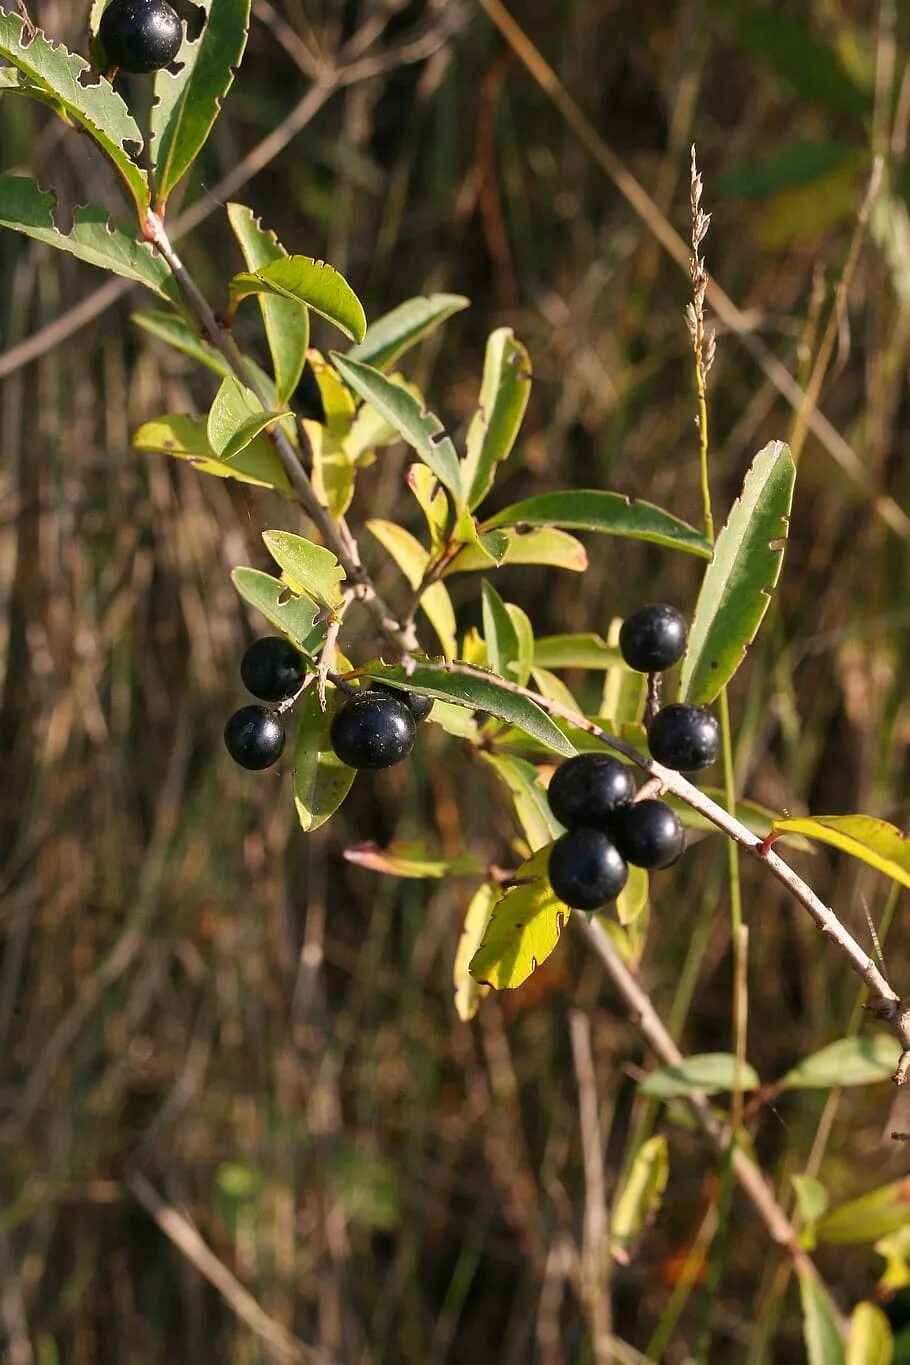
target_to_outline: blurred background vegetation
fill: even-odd
[[[670,1179],[660,1215],[611,1274],[615,1333],[655,1359],[687,1361],[709,1305],[713,1361],[802,1360],[798,1297],[750,1209],[736,1195],[711,1305],[704,1256],[717,1220],[718,1171],[691,1135],[635,1097],[647,1056],[596,966],[571,937],[521,991],[487,999],[471,1026],[454,1016],[451,967],[472,882],[395,881],[344,862],[346,844],[407,838],[509,867],[516,830],[485,767],[431,726],[413,763],[359,782],[339,818],[309,839],[298,830],[286,771],[245,775],[225,757],[220,729],[242,697],[237,665],[260,626],[228,582],[236,563],[267,564],[260,531],[298,523],[282,500],[131,452],[130,431],[163,410],[204,411],[218,381],[137,329],[130,298],[79,263],[2,232],[0,494],[0,1338],[13,1365],[128,1365],[169,1360],[236,1365],[293,1358],[343,1362],[586,1362],[594,1359],[577,1266],[585,1190],[570,1012],[589,1018],[609,1195],[646,1124],[671,1133]],[[732,692],[740,792],[778,811],[867,812],[907,825],[910,444],[910,11],[893,0],[617,0],[511,1],[511,11],[657,211],[644,221],[473,0],[255,0],[249,51],[216,131],[173,214],[195,213],[184,257],[216,303],[239,259],[220,206],[228,196],[250,203],[291,250],[326,258],[347,275],[373,316],[416,292],[461,291],[474,303],[406,363],[455,434],[473,410],[487,332],[510,324],[533,354],[536,384],[523,436],[497,498],[568,486],[608,487],[651,499],[694,523],[701,515],[684,271],[658,243],[661,215],[687,237],[689,144],[697,142],[711,224],[707,265],[744,314],[745,336],[720,323],[711,385],[714,505],[722,517],[754,452],[770,438],[793,438],[801,456],[792,534],[778,600]],[[749,1057],[766,1081],[858,1024],[856,982],[779,886],[745,868],[745,909],[751,932]],[[724,847],[709,836],[657,884],[641,975],[687,1052],[731,1049],[731,979]],[[749,1132],[786,1205],[796,1172],[819,1175],[836,1203],[905,1175],[910,1114],[885,1083],[832,1094],[806,1092],[754,1110]],[[530,610],[541,631],[598,631],[647,599],[693,608],[700,567],[652,546],[591,538],[588,575],[503,568],[495,586]],[[3,170],[35,171],[70,204],[117,197],[92,147],[26,102],[4,97],[0,125]],[[910,973],[902,913],[883,879],[824,851],[797,861],[859,939],[897,910],[884,958],[898,989]],[[879,1292],[898,1332],[907,1308],[878,1285],[884,1262],[868,1245],[819,1247],[818,1260],[842,1311]],[[417,518],[396,448],[362,476],[351,517]],[[39,25],[84,52],[88,1],[34,0]],[[810,431],[768,374],[770,356],[818,396],[831,430]],[[234,1279],[215,1288],[199,1274],[194,1229]],[[401,585],[383,551],[364,534],[363,549],[393,600]],[[476,579],[455,582],[464,627],[479,621]],[[265,1314],[256,1332],[237,1317],[239,1282]],[[315,85],[340,50],[349,82]],[[877,154],[884,163],[870,214],[859,222]],[[282,1330],[317,1348],[295,1356]],[[139,108],[147,85],[122,87]]]

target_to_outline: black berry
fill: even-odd
[[[681,856],[685,848],[685,836],[681,820],[667,803],[657,799],[646,799],[631,804],[618,813],[614,827],[614,838],[623,857],[630,863],[643,868],[658,869],[670,867]]]
[[[242,767],[252,770],[262,770],[272,765],[281,757],[285,744],[285,731],[280,719],[266,707],[251,705],[242,708],[231,716],[224,729],[225,744],[231,757]]]
[[[654,604],[640,608],[625,620],[620,630],[619,643],[623,658],[629,667],[643,673],[659,672],[672,667],[682,656],[686,648],[687,630],[685,619],[678,610],[666,604]]]
[[[652,721],[648,733],[648,745],[652,757],[664,766],[685,772],[694,772],[711,766],[718,757],[721,737],[718,722],[706,708],[696,705],[672,704],[659,711]]]
[[[550,853],[548,870],[551,885],[556,896],[571,908],[582,910],[592,910],[615,898],[625,886],[628,872],[626,864],[616,847],[603,832],[589,828],[577,828],[570,831],[557,840]]]
[[[416,734],[416,722],[409,707],[399,698],[368,691],[353,698],[342,706],[333,719],[330,732],[331,743],[336,756],[344,763],[353,768],[381,769],[393,766],[407,757],[413,747]]]
[[[109,65],[131,73],[150,73],[168,66],[173,62],[181,46],[183,35],[182,25],[176,12],[165,0],[112,0],[101,16],[98,33]]]
[[[606,754],[590,753],[576,756],[561,764],[551,780],[547,794],[550,807],[557,819],[569,828],[582,826],[592,828],[608,827],[614,812],[631,801],[635,788],[630,770],[616,759]]]
[[[243,657],[240,667],[241,678],[248,691],[258,698],[268,701],[279,701],[294,695],[301,687],[305,674],[305,666],[303,658],[295,646],[283,637],[271,636],[258,639],[249,647]]]
[[[434,702],[432,698],[388,686],[380,682],[372,682],[370,690],[389,696],[393,696],[402,701],[408,706],[416,722],[420,723],[427,718],[434,706]]]

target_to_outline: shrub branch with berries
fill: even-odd
[[[716,540],[708,474],[707,381],[715,344],[704,323],[706,276],[700,250],[708,225],[693,161],[692,333],[704,504],[703,532],[663,508],[602,489],[549,491],[489,512],[488,495],[518,439],[532,383],[530,356],[508,327],[493,331],[487,344],[476,410],[460,450],[402,366],[409,351],[468,304],[457,294],[412,298],[368,326],[355,290],[328,264],[287,250],[245,204],[226,205],[238,265],[215,309],[177,256],[167,229],[167,203],[206,142],[244,51],[250,0],[202,0],[200,30],[192,35],[164,0],[94,0],[90,49],[95,69],[36,29],[24,13],[0,13],[3,90],[40,101],[91,138],[118,174],[124,202],[116,219],[99,204],[79,207],[67,229],[57,224],[55,194],[26,175],[0,175],[0,223],[146,288],[157,304],[136,319],[147,332],[194,358],[217,377],[205,415],[176,411],[151,418],[134,434],[137,450],[189,461],[203,474],[275,491],[301,514],[302,527],[264,532],[274,571],[240,566],[232,574],[237,591],[274,633],[252,642],[241,663],[241,681],[256,700],[229,717],[224,735],[228,752],[244,769],[267,769],[284,757],[302,827],[311,833],[338,810],[359,771],[381,770],[408,758],[423,726],[441,727],[494,771],[520,831],[520,865],[486,876],[468,854],[454,865],[415,851],[350,849],[350,857],[386,872],[479,875],[454,969],[458,1012],[470,1019],[486,989],[517,987],[554,951],[572,912],[662,1066],[660,1096],[683,1095],[708,1142],[724,1153],[740,1121],[742,1092],[757,1083],[739,1050],[708,1077],[700,1058],[682,1059],[635,975],[647,931],[650,873],[673,867],[684,853],[686,825],[718,830],[730,840],[735,931],[740,852],[757,859],[794,896],[869,989],[869,1010],[892,1029],[877,1050],[879,1072],[904,1083],[910,1073],[910,1011],[879,965],[771,845],[795,834],[828,842],[910,886],[910,862],[900,830],[864,816],[777,818],[735,795],[726,692],[762,622],[781,569],[796,472],[787,447],[774,441],[755,456]],[[689,627],[677,606],[645,603],[606,634],[538,636],[525,610],[501,597],[493,581],[504,563],[583,573],[588,558],[578,534],[641,539],[706,566]],[[371,519],[364,528],[401,572],[400,591],[387,603],[368,574],[348,518],[360,470],[402,442],[415,456],[400,497],[415,502],[426,530],[421,539],[397,523]],[[734,1143],[733,1169],[774,1239],[785,1246],[802,1277],[817,1279],[813,1265],[750,1158]],[[480,575],[481,629],[460,630],[449,587],[454,575]],[[232,335],[235,316],[257,304],[271,367],[260,367]],[[586,711],[561,675],[580,670],[603,679],[601,702]],[[326,355],[310,346],[310,318],[315,312],[352,345]],[[149,127],[141,130],[130,109],[137,73],[153,82]],[[721,760],[722,789],[700,791],[688,778]],[[721,1120],[705,1096],[726,1089],[735,1093],[731,1114]],[[672,701],[662,676],[681,663]]]

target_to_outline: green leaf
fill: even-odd
[[[441,879],[445,877],[459,875],[477,875],[485,870],[480,863],[469,854],[463,854],[454,859],[428,858],[423,844],[418,841],[408,841],[400,840],[382,848],[373,841],[347,847],[344,851],[345,860],[358,866],[377,872],[408,879]]]
[[[229,376],[223,380],[209,413],[207,425],[207,437],[213,453],[222,461],[230,461],[264,431],[281,420],[288,412],[265,412],[254,392],[244,387],[235,377]]]
[[[418,296],[406,301],[370,325],[362,341],[348,352],[347,358],[383,369],[392,364],[410,348],[434,330],[449,317],[469,306],[469,300],[461,295],[435,294],[427,297]]]
[[[287,636],[304,653],[312,659],[317,654],[325,638],[326,628],[324,624],[317,624],[319,612],[315,603],[307,596],[293,594],[283,582],[261,571],[252,568],[240,567],[231,572],[232,581],[239,594],[278,630]]]
[[[221,353],[202,339],[199,334],[177,313],[154,310],[146,310],[131,315],[132,321],[149,334],[224,377],[231,377],[234,373]]]
[[[535,688],[540,694],[577,714],[581,714],[582,709],[579,703],[562,680],[555,674],[545,669],[534,666],[531,673]]]
[[[538,638],[535,643],[534,664],[549,669],[574,669],[605,670],[610,667],[621,665],[622,661],[619,646],[611,646],[598,634],[568,634]]]
[[[0,175],[0,225],[66,252],[83,261],[143,285],[164,298],[176,297],[175,286],[167,266],[148,243],[136,239],[135,231],[111,222],[107,208],[93,204],[78,207],[74,210],[72,225],[67,229],[58,228],[54,220],[57,198],[53,192],[42,190],[37,182],[27,176]]]
[[[317,545],[303,537],[288,532],[269,530],[263,533],[263,540],[268,550],[297,592],[302,592],[331,612],[341,605],[342,598],[340,585],[344,578],[344,571],[334,554],[324,547]]]
[[[132,444],[138,451],[162,453],[192,462],[198,471],[222,478],[232,478],[242,482],[272,488],[284,493],[291,493],[290,483],[274,447],[264,438],[255,439],[228,463],[213,453],[208,440],[205,421],[197,420],[181,414],[168,414],[144,424],[134,435]]]
[[[483,631],[489,666],[496,673],[503,677],[511,676],[511,681],[517,681],[515,665],[518,659],[520,648],[517,631],[502,599],[489,582],[484,580],[482,584],[482,613]]]
[[[723,1053],[706,1053],[691,1056],[678,1066],[664,1066],[654,1071],[640,1084],[639,1089],[642,1094],[663,1098],[691,1095],[695,1093],[710,1094],[733,1090],[735,1083],[736,1059],[734,1055]],[[742,1063],[739,1070],[740,1087],[745,1090],[757,1089],[761,1082],[753,1067],[747,1063]]]
[[[497,464],[508,458],[518,434],[529,399],[532,379],[530,357],[525,347],[515,339],[510,328],[499,328],[488,339],[479,405],[468,430],[463,475],[467,506],[472,509],[480,503],[492,487]]]
[[[847,142],[824,139],[811,142],[804,141],[781,143],[759,157],[736,165],[712,183],[715,197],[728,198],[765,199],[781,191],[810,184],[856,158],[856,148]]]
[[[628,1262],[628,1247],[639,1238],[659,1209],[669,1176],[669,1151],[666,1137],[658,1134],[645,1141],[637,1152],[626,1180],[614,1201],[611,1217],[611,1252],[622,1264]]]
[[[799,1242],[806,1250],[813,1251],[817,1243],[816,1226],[818,1221],[827,1211],[829,1200],[828,1190],[816,1179],[802,1175],[792,1175],[791,1179],[796,1197],[803,1226]]]
[[[648,907],[650,886],[648,873],[643,869],[630,864],[626,883],[616,900],[615,911],[618,922],[623,928],[628,928],[638,920]]]
[[[652,504],[616,493],[597,490],[571,490],[538,495],[505,508],[484,525],[484,529],[524,525],[549,526],[623,536],[644,540],[694,554],[705,559],[711,559],[712,548],[709,542],[692,527]]]
[[[446,568],[444,575],[490,569],[491,561],[497,566],[524,564],[544,565],[572,572],[584,572],[588,566],[587,550],[575,537],[555,528],[541,527],[537,528],[518,528],[507,531],[496,530],[486,533],[473,542],[465,543]]]
[[[230,309],[231,315],[242,300],[256,294],[267,293],[312,309],[332,323],[347,336],[356,340],[363,336],[366,328],[366,321],[362,305],[350,286],[340,273],[324,262],[302,255],[293,255],[278,259],[252,272],[242,272],[234,276],[230,284]]]
[[[744,480],[742,491],[717,539],[714,558],[706,570],[691,627],[680,679],[680,696],[693,703],[709,703],[715,700],[740,666],[766,612],[772,591],[781,571],[796,472],[788,447],[781,442],[771,442],[756,456]]]
[[[891,1035],[878,1034],[861,1037],[850,1037],[838,1040],[801,1061],[778,1082],[776,1089],[829,1089],[836,1086],[854,1086],[890,1079],[897,1067],[900,1050],[896,1039]]]
[[[877,1188],[858,1198],[848,1201],[829,1212],[817,1223],[818,1240],[831,1244],[846,1245],[871,1244],[910,1225],[910,1191],[906,1178]]]
[[[395,384],[378,370],[332,353],[332,361],[347,385],[389,422],[458,501],[461,497],[461,468],[455,448],[438,418],[430,412],[407,390]]]
[[[276,404],[281,407],[289,403],[299,383],[304,368],[309,340],[309,313],[295,301],[262,292],[259,301],[273,364],[276,386]],[[274,233],[264,230],[250,208],[237,203],[228,203],[227,210],[229,221],[242,251],[248,270],[255,272],[273,262],[286,259],[287,255]]]
[[[777,819],[773,822],[773,831],[785,834],[796,834],[828,844],[884,873],[904,886],[910,887],[910,841],[902,831],[887,821],[862,815],[821,815],[812,817]]]
[[[812,1271],[804,1268],[798,1262],[797,1269],[803,1318],[803,1331],[809,1365],[845,1365],[844,1343],[838,1323],[836,1311],[826,1289],[817,1279]]]
[[[453,659],[457,652],[457,641],[456,636],[457,626],[455,613],[451,598],[444,584],[437,581],[422,593],[419,604],[420,608],[432,625],[447,660]]]
[[[411,673],[402,668],[370,664],[362,670],[368,677],[397,684],[404,689],[443,700],[451,701],[476,711],[484,711],[516,727],[549,749],[570,758],[576,751],[574,746],[534,701],[509,691],[494,674],[482,677],[448,671],[444,662],[435,667],[418,665]]]
[[[516,871],[516,884],[496,903],[480,945],[469,965],[470,974],[477,981],[497,989],[514,989],[521,985],[555,949],[568,918],[569,911],[555,896],[547,878],[548,846],[537,852]]]
[[[481,750],[479,755],[497,774],[512,795],[515,812],[529,846],[533,852],[550,843],[563,832],[562,827],[551,813],[538,771],[534,766],[520,757]]]
[[[522,686],[527,686],[532,668],[534,651],[534,638],[532,622],[523,609],[513,603],[506,603],[506,610],[510,617],[518,642],[518,652],[511,669],[516,681]]]
[[[362,403],[356,413],[345,443],[346,452],[359,463],[379,449],[393,445],[402,439],[398,430],[381,414],[368,403]],[[419,389],[405,380],[400,374],[396,373],[388,377],[390,383],[409,392],[422,407],[423,401]],[[419,465],[433,481],[434,485],[438,485],[428,469]],[[353,406],[353,398],[348,388],[343,389]],[[342,382],[338,373],[332,369],[336,381],[340,386]],[[445,493],[442,497],[445,502]]]
[[[768,12],[740,2],[727,11],[734,20],[734,29],[739,42],[766,66],[771,75],[790,93],[794,93],[800,101],[814,102],[834,113],[861,119],[871,112],[871,99],[854,81],[843,65],[835,48],[816,36],[803,20],[785,11]]]
[[[407,481],[425,516],[434,550],[439,549],[443,543],[449,520],[449,504],[442,487],[432,472],[425,464],[414,463],[409,466],[406,477]],[[371,411],[369,405],[363,405],[360,410],[361,414]]]
[[[866,1301],[856,1305],[852,1315],[848,1334],[847,1365],[891,1365],[894,1354],[894,1340],[889,1322],[883,1311],[876,1304]]]
[[[340,806],[349,792],[356,773],[340,761],[333,751],[330,738],[333,698],[327,698],[329,708],[324,715],[320,708],[317,688],[312,683],[306,690],[299,709],[300,724],[294,752],[294,798],[301,826],[308,834],[324,825]]]
[[[878,1293],[888,1297],[900,1290],[910,1286],[910,1222],[895,1232],[877,1240],[874,1245],[875,1252],[885,1259],[886,1265],[877,1286]]]
[[[150,121],[153,182],[159,207],[165,204],[171,192],[190,168],[210,135],[245,49],[249,26],[250,0],[195,0],[196,6],[205,12],[205,23],[199,38],[191,43],[184,33],[184,40],[175,60],[176,75],[165,69],[156,74]]]
[[[149,203],[149,189],[146,174],[133,159],[131,152],[140,153],[143,145],[142,133],[123,100],[108,81],[94,77],[87,62],[61,45],[54,45],[41,30],[30,36],[19,13],[0,13],[0,56],[22,72],[31,86],[22,86],[23,94],[38,93],[58,106],[61,116],[83,128],[110,160],[123,180],[135,204],[140,223],[144,222]],[[91,83],[83,84],[81,79],[87,76]]]
[[[475,1016],[481,999],[488,993],[489,988],[474,981],[469,972],[469,964],[478,948],[489,923],[493,909],[501,894],[501,887],[486,883],[477,890],[469,905],[454,962],[453,981],[455,992],[455,1008],[459,1019],[466,1022]]]

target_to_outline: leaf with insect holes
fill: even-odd
[[[518,434],[530,396],[532,378],[530,357],[525,347],[515,339],[510,328],[500,328],[493,332],[488,340],[478,408],[468,429],[463,474],[467,506],[472,509],[482,501],[493,485],[497,465],[508,458]]]
[[[814,1270],[805,1268],[802,1263],[797,1263],[797,1270],[803,1319],[803,1334],[807,1353],[808,1365],[845,1365],[844,1343],[839,1326],[835,1307],[825,1287],[816,1277]]]
[[[279,406],[290,402],[302,375],[309,342],[309,313],[295,301],[263,292],[258,298],[273,364],[276,386],[276,401]],[[249,208],[237,203],[228,203],[227,211],[230,224],[241,249],[248,270],[254,272],[271,263],[286,259],[287,253],[272,232],[265,230]]]
[[[137,239],[135,230],[111,222],[109,210],[93,203],[74,209],[71,227],[59,228],[53,218],[58,201],[54,192],[42,190],[37,181],[22,176],[0,175],[0,226],[22,233],[44,244],[65,251],[76,258],[142,285],[164,298],[176,299],[176,288],[167,266],[148,243]]]
[[[289,480],[274,447],[263,437],[255,439],[228,463],[216,455],[209,444],[205,421],[194,419],[182,414],[168,414],[143,424],[133,436],[132,446],[139,451],[161,453],[190,461],[199,472],[274,489],[285,494],[291,491]]]
[[[44,102],[52,102],[67,121],[78,124],[107,156],[122,179],[134,202],[141,223],[149,205],[148,177],[132,157],[143,148],[143,137],[125,102],[108,81],[93,75],[87,62],[61,45],[56,45],[40,30],[30,37],[21,14],[0,12],[0,58],[9,62],[25,76],[26,84],[20,87],[25,95],[38,94]],[[85,76],[91,83],[82,84]]]
[[[774,833],[800,835],[832,846],[885,874],[904,886],[910,887],[910,839],[897,827],[885,820],[863,815],[819,815],[774,820],[772,826]]]
[[[550,843],[563,832],[562,827],[551,813],[537,768],[518,756],[480,750],[480,757],[494,770],[511,794],[516,816],[530,848],[534,851]]]
[[[378,370],[332,352],[332,362],[348,386],[392,425],[404,441],[410,445],[457,501],[461,499],[461,467],[455,448],[439,420],[408,390],[394,383]]]
[[[574,745],[535,702],[508,689],[496,675],[473,673],[469,675],[448,671],[445,662],[440,662],[437,666],[418,665],[411,671],[398,667],[370,664],[362,670],[368,677],[400,686],[405,690],[466,706],[472,710],[486,712],[514,726],[549,749],[570,758],[576,751]]]
[[[222,382],[209,413],[207,425],[207,438],[214,454],[223,461],[230,461],[263,432],[288,415],[287,411],[265,411],[256,395],[231,376],[227,376]]]
[[[894,1037],[885,1033],[840,1039],[798,1062],[776,1085],[778,1090],[805,1089],[828,1089],[838,1086],[853,1086],[877,1082],[891,1078],[897,1067],[900,1049]]]
[[[469,973],[469,964],[478,948],[489,923],[493,909],[501,894],[501,887],[486,882],[476,892],[468,907],[454,962],[453,976],[456,1014],[465,1023],[475,1016],[481,999],[488,993],[489,988],[476,982]]]
[[[712,554],[711,544],[691,526],[652,504],[617,493],[598,490],[570,490],[538,495],[505,508],[484,524],[483,530],[522,526],[545,526],[615,535],[640,539],[710,559]]]
[[[663,1066],[650,1073],[638,1087],[641,1094],[661,1098],[670,1098],[695,1094],[712,1094],[733,1090],[736,1081],[737,1061],[735,1055],[723,1053],[707,1053],[690,1056],[678,1065]],[[739,1083],[742,1090],[756,1090],[761,1082],[753,1067],[744,1061],[739,1067]]]
[[[152,178],[158,206],[163,206],[174,188],[190,168],[208,139],[245,50],[250,21],[250,0],[195,0],[194,10],[204,12],[202,32],[192,42],[186,34],[171,70],[159,70],[154,81],[154,100],[150,115],[150,142],[153,167]]]
[[[624,1264],[628,1262],[628,1248],[640,1237],[659,1209],[669,1176],[669,1151],[666,1136],[658,1135],[647,1139],[637,1151],[628,1174],[613,1203],[610,1231],[610,1247],[614,1258]]]
[[[327,625],[318,622],[319,608],[309,596],[292,593],[285,583],[257,569],[241,567],[234,570],[231,575],[232,581],[239,594],[279,631],[286,635],[308,657],[315,658],[321,648],[326,636]]]
[[[754,459],[744,479],[742,491],[716,541],[714,556],[705,573],[694,614],[680,677],[680,697],[691,703],[712,703],[738,670],[762,621],[781,570],[797,471],[787,446],[777,440],[764,447]]]
[[[342,604],[342,596],[340,585],[344,578],[344,571],[334,554],[329,550],[290,532],[267,530],[262,537],[266,547],[296,591],[305,593],[324,608],[333,611]]]
[[[521,985],[555,949],[570,912],[552,891],[546,874],[551,845],[547,845],[519,867],[515,875],[516,884],[496,903],[481,943],[469,965],[470,974],[477,981],[497,989],[514,989]]]
[[[548,566],[572,572],[584,572],[589,565],[587,550],[576,538],[561,530],[547,527],[523,527],[506,530],[496,530],[484,533],[473,542],[464,543],[445,569],[445,575],[482,570],[506,565],[529,564]]]
[[[305,692],[300,710],[300,725],[294,752],[294,772],[293,783],[295,804],[302,829],[309,834],[327,822],[344,801],[356,775],[355,770],[342,763],[334,753],[330,740],[331,708],[324,714],[320,708],[317,687],[311,684]]]
[[[889,1321],[882,1309],[875,1304],[865,1301],[857,1304],[852,1314],[848,1332],[848,1343],[846,1365],[891,1365],[895,1350],[895,1342]]]
[[[381,873],[409,879],[440,879],[448,876],[473,875],[484,872],[482,865],[469,854],[463,854],[454,859],[428,857],[424,845],[418,841],[408,841],[400,840],[382,848],[373,841],[347,847],[343,852],[346,860],[358,866]]]
[[[347,353],[347,358],[383,369],[392,364],[408,350],[433,331],[448,318],[469,306],[469,300],[461,295],[435,294],[427,297],[419,296],[409,299],[369,325],[365,337]]]
[[[347,336],[356,340],[362,337],[367,326],[362,304],[342,275],[327,263],[300,254],[275,260],[252,272],[241,272],[234,276],[229,287],[231,316],[242,300],[253,295],[267,293],[312,309],[332,323]]]
[[[422,463],[414,463],[409,466],[407,473],[407,482],[423,512],[427,523],[434,552],[443,546],[449,518],[449,504],[443,489],[430,469]],[[370,411],[368,405],[363,405],[361,413]]]

